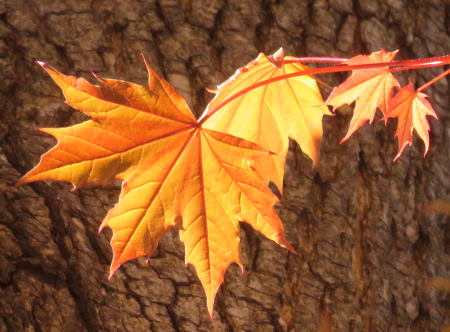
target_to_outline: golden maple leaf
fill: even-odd
[[[150,257],[156,248],[160,239],[174,224],[179,227],[181,240],[185,243],[186,261],[194,266],[206,292],[208,311],[212,317],[214,299],[227,267],[234,262],[242,266],[240,254],[239,221],[246,222],[270,239],[295,252],[285,239],[283,227],[274,209],[274,204],[279,201],[268,188],[265,181],[254,170],[250,163],[259,158],[269,158],[270,151],[244,139],[202,127],[195,118],[182,97],[147,65],[149,73],[149,84],[142,86],[121,81],[98,78],[101,86],[93,86],[83,79],[65,76],[45,64],[40,63],[64,92],[68,104],[88,115],[91,120],[66,128],[41,129],[57,138],[58,144],[44,155],[39,164],[19,181],[17,185],[39,180],[50,179],[71,182],[75,188],[95,183],[104,185],[114,179],[122,179],[123,185],[119,202],[110,210],[101,227],[109,226],[113,231],[112,245],[114,256],[111,268],[111,276],[122,263],[140,256]]]
[[[238,70],[235,75],[215,90],[216,96],[208,106],[203,116],[208,118],[205,122],[204,127],[231,134],[251,141],[275,153],[271,157],[255,161],[255,168],[262,177],[268,181],[273,181],[282,192],[285,160],[289,145],[288,137],[292,138],[299,143],[301,148],[313,161],[313,166],[317,165],[320,153],[320,146],[323,133],[322,126],[322,118],[324,114],[331,114],[326,106],[322,105],[323,101],[315,79],[307,75],[283,79],[251,90],[223,106],[221,104],[235,94],[261,81],[307,70],[309,68],[298,63],[283,63],[292,57],[284,57],[283,48],[271,56],[267,57],[262,53],[245,67]]]

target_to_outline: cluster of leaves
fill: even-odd
[[[383,111],[385,120],[390,117],[398,117],[399,156],[407,144],[411,144],[413,128],[424,141],[427,152],[429,143],[427,115],[436,116],[421,89],[414,90],[412,83],[402,88],[393,96],[393,87],[401,87],[391,72],[397,69],[448,63],[448,59],[417,60],[413,63],[393,61],[395,53],[380,52],[348,59],[307,58],[306,61],[338,62],[336,66],[311,70],[299,63],[302,59],[286,57],[281,49],[269,58],[262,54],[215,90],[215,96],[200,119],[196,119],[183,98],[162,78],[147,65],[150,81],[144,86],[117,80],[98,78],[101,86],[93,86],[85,80],[63,75],[44,63],[39,62],[63,91],[68,104],[89,116],[91,120],[66,128],[40,129],[58,139],[57,145],[44,155],[38,165],[21,179],[17,185],[47,179],[70,182],[77,188],[91,184],[106,184],[115,178],[124,181],[119,202],[110,210],[101,227],[109,226],[114,231],[111,243],[114,254],[110,275],[124,262],[142,256],[150,257],[170,227],[177,225],[186,251],[185,262],[194,266],[206,292],[208,311],[212,315],[214,299],[227,268],[233,262],[243,267],[240,255],[239,222],[246,222],[270,239],[291,251],[296,252],[285,239],[283,227],[274,209],[278,199],[266,185],[272,180],[282,192],[285,159],[288,148],[288,137],[292,137],[317,165],[322,135],[322,116],[331,114],[327,105],[337,107],[357,101],[346,140],[367,120],[372,121],[378,107]],[[314,74],[353,70],[350,78],[334,90],[324,103]]]

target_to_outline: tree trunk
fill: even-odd
[[[140,53],[183,95],[198,115],[212,97],[204,88],[213,88],[262,52],[270,54],[282,46],[288,56],[348,56],[375,51],[400,49],[399,59],[417,58],[450,54],[450,7],[439,0],[41,0],[0,0],[0,332],[167,331],[322,331],[439,331],[450,322],[450,299],[443,288],[450,276],[450,226],[446,216],[424,208],[429,201],[450,199],[450,141],[447,80],[441,80],[427,91],[440,120],[431,120],[431,148],[425,160],[423,143],[417,138],[396,163],[391,162],[397,153],[396,122],[367,124],[341,146],[352,114],[350,106],[325,119],[321,163],[312,171],[310,161],[293,142],[288,156],[283,199],[277,210],[287,232],[287,239],[302,256],[293,255],[242,224],[242,252],[246,273],[234,265],[229,268],[217,298],[213,321],[208,317],[203,289],[192,266],[184,267],[184,249],[175,229],[164,237],[148,265],[143,258],[126,263],[108,281],[108,273],[112,255],[109,228],[98,235],[99,224],[118,198],[121,183],[113,183],[104,188],[92,186],[71,192],[70,184],[51,181],[38,182],[15,189],[16,180],[38,163],[40,156],[56,143],[36,127],[64,127],[86,120],[83,114],[65,105],[61,91],[34,61],[45,61],[65,74],[82,76],[93,82],[91,73],[143,84],[148,78]],[[416,84],[423,84],[443,70],[435,68],[406,73]],[[346,75],[322,77],[328,84],[337,85]],[[404,86],[408,76],[400,74]]]

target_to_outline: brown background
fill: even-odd
[[[71,192],[69,184],[44,181],[14,189],[15,182],[38,162],[40,156],[56,142],[35,127],[69,126],[85,119],[82,114],[65,105],[59,89],[34,61],[45,61],[64,73],[91,78],[90,70],[104,76],[145,84],[147,77],[140,53],[144,53],[152,66],[169,80],[199,115],[211,96],[203,88],[212,88],[262,52],[269,54],[284,46],[287,56],[349,56],[381,50],[401,49],[398,60],[450,54],[450,5],[440,0],[318,0],[314,1],[236,0],[0,0],[0,332],[167,331],[323,331],[438,331],[450,322],[450,299],[445,291],[425,287],[431,278],[450,277],[450,225],[446,216],[422,209],[425,202],[450,199],[450,140],[447,80],[442,80],[427,91],[441,121],[432,120],[431,150],[423,160],[424,144],[417,139],[396,163],[391,162],[397,152],[396,123],[366,125],[344,144],[338,145],[348,127],[352,108],[344,108],[336,116],[324,118],[325,133],[320,166],[311,171],[311,162],[294,143],[288,157],[283,201],[278,210],[291,244],[303,255],[295,256],[242,225],[242,253],[247,273],[241,274],[237,266],[230,266],[216,302],[213,322],[207,316],[204,293],[192,267],[184,268],[183,249],[175,230],[166,236],[148,265],[143,258],[124,264],[108,282],[108,270],[111,257],[109,229],[98,235],[98,228],[107,211],[117,200],[121,185],[115,182],[104,189],[94,186]],[[421,85],[443,68],[410,72],[410,79]],[[342,75],[322,79],[334,85],[346,77]],[[404,85],[407,76],[399,75]]]

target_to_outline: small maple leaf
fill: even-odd
[[[386,116],[381,120],[386,120],[389,118],[398,117],[398,125],[395,137],[398,137],[399,143],[399,152],[395,158],[394,161],[398,159],[407,144],[412,145],[413,131],[414,128],[421,139],[422,139],[425,145],[424,157],[427,153],[429,148],[429,134],[430,128],[426,116],[429,115],[438,118],[431,105],[427,99],[427,95],[421,92],[415,90],[411,80],[406,87],[401,88],[399,92],[389,101],[388,110]]]
[[[308,70],[309,68],[298,63],[283,63],[292,57],[284,57],[284,52],[282,48],[273,55],[267,57],[262,53],[245,67],[238,70],[234,75],[215,90],[216,96],[209,104],[203,116],[208,118],[205,122],[204,127],[231,134],[251,141],[275,153],[272,157],[255,161],[255,168],[262,177],[268,181],[273,181],[282,192],[285,160],[288,149],[288,137],[292,138],[298,142],[301,148],[313,161],[313,166],[317,165],[320,153],[320,146],[323,133],[322,126],[322,118],[324,114],[331,114],[326,106],[317,106],[323,104],[323,100],[315,80],[308,75],[289,78],[267,84],[249,91],[241,96],[221,107],[221,103],[240,91],[262,81],[284,75]]]
[[[359,128],[367,121],[373,121],[377,108],[380,108],[384,115],[386,114],[389,99],[392,98],[394,86],[399,88],[400,84],[392,74],[388,68],[376,68],[374,69],[362,69],[354,70],[349,78],[339,86],[335,88],[328,98],[325,104],[333,106],[334,110],[345,104],[350,104],[356,100],[356,104],[350,126],[348,131],[342,142],[346,140]],[[375,52],[368,56],[359,55],[344,62],[342,64],[353,65],[387,62],[392,62],[397,52],[388,52],[382,50],[379,52]]]
[[[67,128],[41,129],[57,138],[57,145],[41,157],[40,163],[20,180],[17,185],[39,180],[50,179],[71,182],[75,188],[96,183],[104,185],[114,179],[124,180],[119,202],[109,212],[101,227],[109,226],[114,231],[111,243],[114,254],[111,270],[111,276],[122,263],[141,256],[151,256],[162,236],[174,225],[179,226],[181,240],[185,243],[186,253],[185,263],[193,264],[206,291],[208,311],[212,317],[214,299],[227,267],[235,261],[242,267],[240,254],[239,221],[245,221],[270,239],[295,252],[285,239],[283,227],[274,209],[274,205],[278,200],[251,166],[251,162],[258,158],[268,158],[270,152],[254,143],[231,135],[204,128],[198,123],[182,97],[147,65],[149,73],[149,84],[142,86],[121,81],[98,78],[101,86],[93,86],[85,80],[63,75],[44,63],[40,63],[64,92],[68,104],[90,116],[91,120]]]

